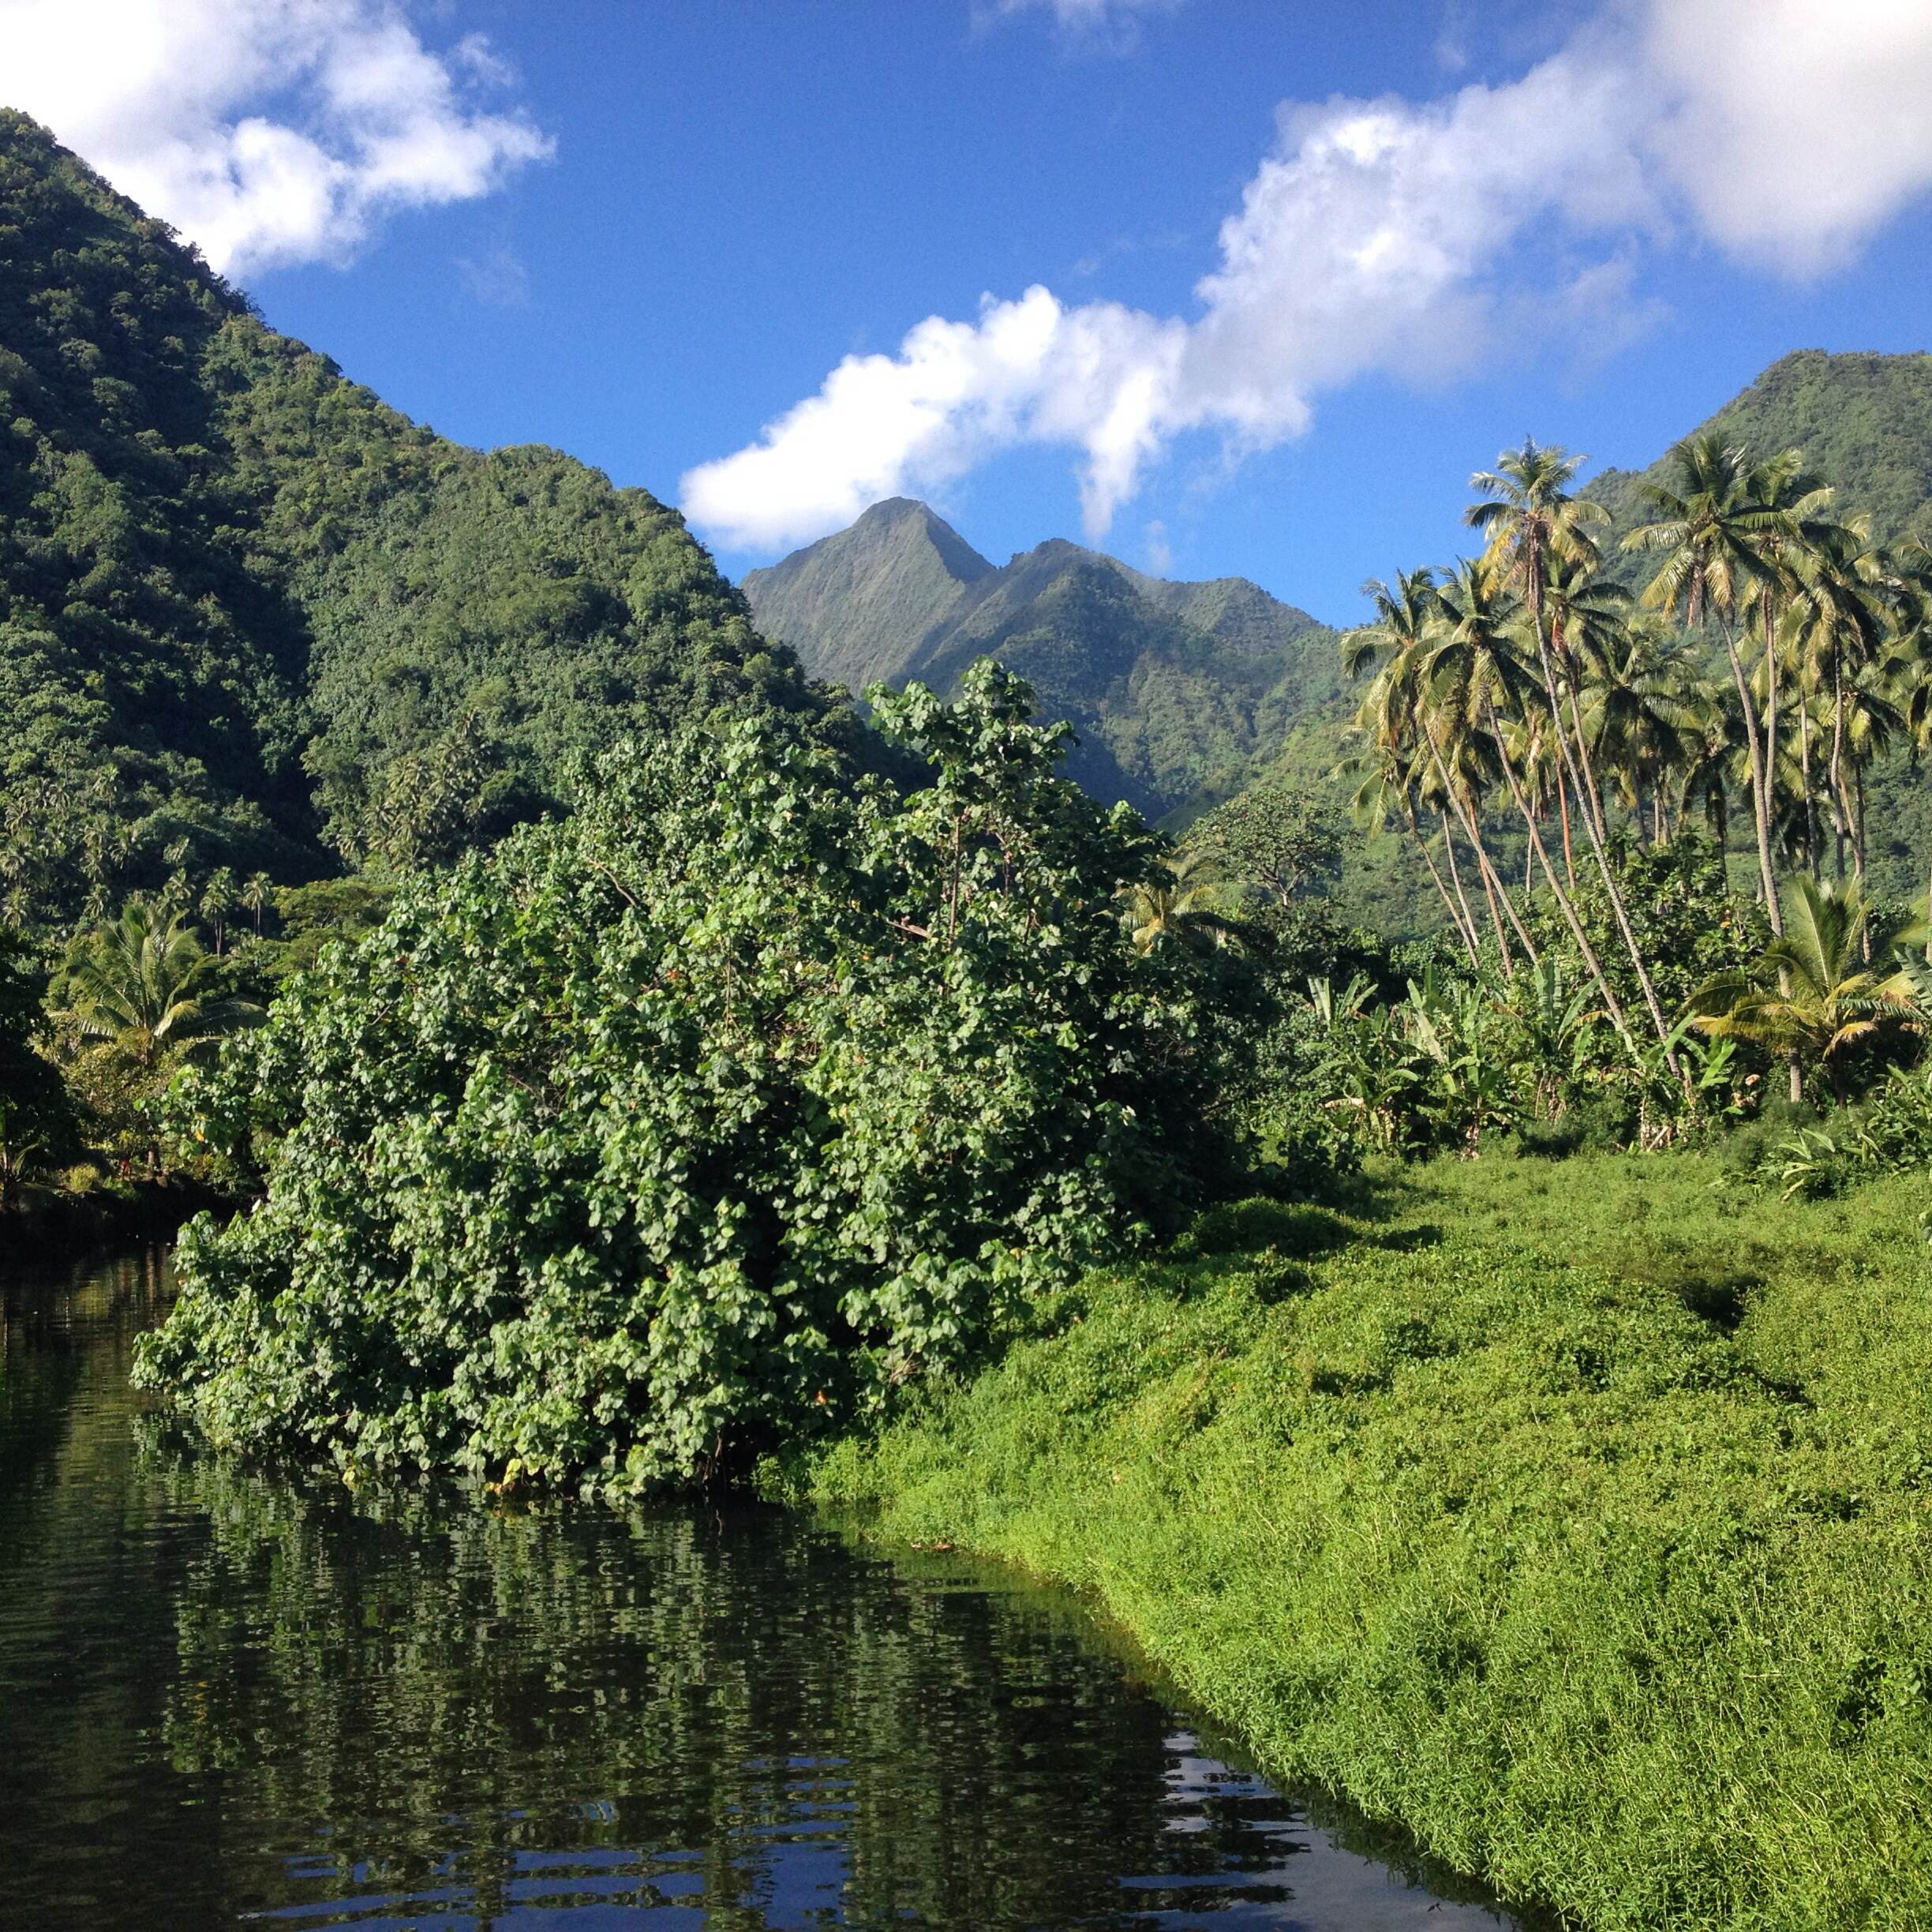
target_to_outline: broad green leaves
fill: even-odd
[[[1157,845],[1130,813],[1103,814],[1053,772],[1061,734],[1028,724],[1025,687],[983,665],[952,705],[919,688],[876,698],[880,728],[930,770],[911,794],[861,781],[806,731],[768,719],[608,756],[570,822],[528,829],[453,873],[407,886],[382,928],[296,983],[260,1030],[182,1095],[183,1121],[228,1158],[264,1166],[265,1198],[226,1227],[197,1223],[181,1248],[182,1301],[140,1357],[140,1377],[172,1391],[215,1442],[324,1451],[351,1475],[424,1466],[620,1492],[699,1475],[766,1441],[875,1404],[895,1383],[968,1361],[1018,1300],[1079,1259],[1131,1242],[1184,1202],[1202,1153],[1208,1048],[1189,959],[1136,956],[1119,934],[1111,896],[1157,863]]]

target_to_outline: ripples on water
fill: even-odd
[[[331,1485],[283,1482],[186,1454],[139,1413],[125,1384],[130,1340],[165,1302],[165,1271],[152,1256],[55,1278],[0,1277],[0,1926],[48,1932],[234,1925],[512,1929],[915,1927],[1374,1932],[1500,1925],[1492,1912],[1428,1889],[1399,1853],[1332,1819],[1323,1829],[1256,1776],[1216,1757],[1072,1605],[949,1557],[882,1558],[807,1520],[753,1509],[623,1514],[578,1507],[493,1511],[423,1498],[356,1502]]]

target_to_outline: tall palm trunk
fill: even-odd
[[[1431,878],[1466,951],[1472,968],[1479,963],[1479,947],[1473,933],[1466,925],[1429,849],[1426,837],[1422,833],[1413,800],[1404,789],[1403,804],[1406,822]]]
[[[1754,825],[1759,864],[1761,893],[1774,934],[1782,936],[1782,915],[1778,902],[1770,850],[1770,818],[1762,735],[1756,710],[1732,624],[1727,620],[1720,623],[1745,727],[1748,765],[1750,777]]]
[[[1582,924],[1571,899],[1558,880],[1522,787],[1506,752],[1499,748],[1499,757],[1512,798],[1525,822],[1530,841],[1560,912],[1622,1039],[1634,1052],[1634,1045],[1623,1010]],[[1502,744],[1492,702],[1485,699],[1491,732]]]
[[[1594,855],[1618,927],[1637,976],[1670,1071],[1689,1084],[1671,1041],[1670,1031],[1608,857],[1605,840],[1591,810],[1583,814]],[[1540,545],[1533,545],[1526,560],[1532,620],[1546,698],[1563,758],[1571,763],[1572,780],[1580,794],[1596,803],[1593,771],[1587,794],[1581,773],[1589,770],[1586,736],[1579,736],[1577,749],[1582,762],[1579,769],[1561,722],[1562,706],[1543,616],[1542,596],[1542,560]]]
[[[1845,852],[1848,820],[1842,769],[1844,718],[1841,668],[1837,653],[1834,651],[1831,661],[1833,702],[1833,736],[1828,778],[1833,803],[1835,876],[1841,883],[1845,877]]]
[[[1802,811],[1806,863],[1814,882],[1820,875],[1812,783],[1811,739],[1810,708],[1801,680],[1799,702],[1800,733]]]
[[[1439,781],[1445,796],[1455,807],[1473,850],[1506,972],[1514,968],[1500,906],[1507,908],[1510,923],[1515,927],[1533,960],[1536,954],[1505,888],[1496,874],[1482,841],[1478,821],[1462,788],[1451,781],[1440,743],[1431,725],[1424,726]]]
[[[1565,873],[1570,889],[1574,893],[1577,887],[1573,853],[1567,782],[1560,758],[1556,769],[1556,781]]]
[[[1478,928],[1464,889],[1456,856],[1453,830],[1447,809],[1440,811],[1446,856],[1457,900],[1461,908],[1461,923],[1473,960],[1480,948]]]
[[[1499,903],[1533,964],[1539,963],[1540,955],[1521,918],[1507,885],[1481,842],[1473,807],[1466,807],[1473,839],[1485,876],[1486,889],[1492,893],[1492,909]],[[1514,970],[1507,941],[1499,930],[1499,941],[1506,974]]]

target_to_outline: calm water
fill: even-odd
[[[597,1931],[620,1927],[1300,1928],[1323,1932],[1494,1927],[1507,1922],[1434,1891],[1399,1853],[1331,1818],[1324,1824],[1211,1749],[1074,1608],[946,1556],[886,1560],[821,1526],[754,1510],[620,1515],[585,1507],[499,1513],[418,1501],[378,1505],[194,1459],[140,1416],[125,1385],[129,1344],[167,1292],[157,1256],[49,1278],[0,1276],[0,1926],[44,1931],[234,1925]]]

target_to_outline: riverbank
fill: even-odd
[[[113,1248],[171,1238],[191,1217],[204,1209],[232,1211],[243,1204],[234,1198],[177,1176],[165,1181],[107,1181],[81,1191],[28,1183],[0,1209],[0,1260],[24,1266],[40,1267],[76,1260]]]
[[[1915,1226],[1923,1178],[1878,1184],[1835,1203],[1784,1203],[1739,1189],[1710,1159],[1455,1163],[1367,1181],[1344,1209],[1255,1202],[1211,1216],[1159,1264],[1084,1281],[991,1371],[885,1430],[792,1466],[771,1483],[795,1499],[877,1506],[881,1535],[975,1548],[1090,1591],[1214,1717],[1248,1739],[1273,1773],[1324,1784],[1512,1898],[1543,1900],[1605,1932],[1689,1926],[1816,1932],[1932,1924],[1932,1270]]]

